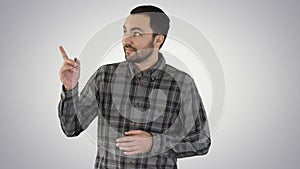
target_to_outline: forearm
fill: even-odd
[[[182,90],[181,110],[176,120],[173,124],[168,130],[163,133],[159,134],[152,133],[153,135],[153,148],[152,146],[153,153],[157,152],[161,153],[178,158],[193,156],[198,155],[203,155],[207,153],[210,147],[211,143],[210,133],[207,116],[201,99],[196,87],[192,80],[188,87],[184,88],[186,90]]]
[[[153,137],[153,144],[151,152],[154,154],[164,154],[168,156],[179,158],[180,158],[199,155],[203,155],[207,154],[211,144],[211,141],[209,133],[207,133],[205,129],[199,133],[194,133],[188,134],[185,136],[181,136],[177,135],[173,136],[169,134],[158,134],[152,133]]]
[[[172,148],[168,150],[167,150],[166,154],[170,155],[174,155],[178,158],[190,157],[191,156],[204,155],[208,153],[211,143],[211,138],[206,136],[194,142],[182,140],[179,144],[176,145]]]
[[[78,95],[78,87],[75,87],[77,88],[71,91],[65,91],[63,90],[62,96],[58,106],[58,114],[60,121],[60,122],[62,129],[66,136],[71,137],[79,135],[83,130],[81,126],[75,111],[77,105]]]
[[[95,97],[98,93],[98,89],[97,87],[95,78],[98,72],[95,72],[89,80],[79,95],[78,89],[80,84],[77,84],[73,89],[69,91],[63,90],[61,100],[58,107],[58,113],[62,128],[65,134],[70,137],[79,135],[82,131],[86,129],[93,120],[98,114],[99,97]]]

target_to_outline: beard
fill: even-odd
[[[151,56],[154,50],[154,46],[153,41],[150,41],[144,49],[140,50],[138,50],[130,45],[126,45],[122,48],[124,48],[125,55],[125,59],[129,62],[138,63],[140,63],[146,59],[150,56]],[[130,49],[132,52],[130,53],[126,52],[126,49]]]

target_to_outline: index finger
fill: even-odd
[[[60,51],[64,60],[65,60],[69,59],[63,47],[61,46],[59,46]]]

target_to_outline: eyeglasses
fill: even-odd
[[[157,34],[158,36],[158,34],[151,32],[145,32],[137,31],[135,30],[131,32],[126,32],[128,31],[123,30],[123,38],[128,37],[141,37],[147,34],[152,34],[154,38]]]

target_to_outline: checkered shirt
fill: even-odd
[[[187,74],[165,63],[163,55],[159,52],[159,60],[155,65],[145,71],[141,72],[130,62],[125,61],[101,66],[91,77],[79,95],[78,85],[70,91],[65,91],[63,86],[62,96],[58,106],[58,114],[63,132],[69,137],[77,136],[88,127],[93,120],[98,116],[97,155],[95,161],[95,169],[130,168],[139,168],[143,169],[148,168],[177,168],[177,158],[187,157],[206,154],[211,144],[210,133],[207,118],[203,104],[194,82],[192,78]],[[125,135],[123,133],[130,130],[142,130],[152,134],[153,144],[150,152],[136,155],[126,156],[116,145],[116,139]]]

